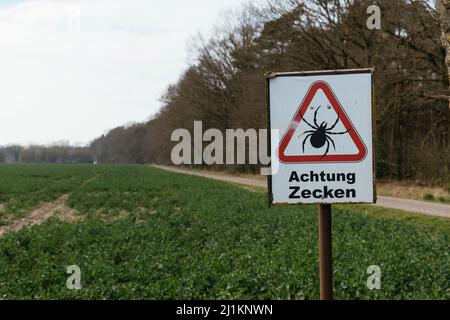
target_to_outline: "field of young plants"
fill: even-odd
[[[62,220],[56,215],[42,223],[0,236],[0,299],[250,299],[318,299],[319,293],[316,207],[311,206],[267,208],[266,195],[221,182],[166,172],[143,166],[0,165],[0,227],[7,227],[19,219],[26,219],[35,208],[66,195],[65,206],[78,216],[72,221]],[[450,219],[428,217],[365,206],[337,206],[333,211],[334,286],[336,299],[450,299]],[[67,267],[75,264],[81,268],[81,290],[70,290],[66,287]],[[367,289],[367,268],[374,264],[381,268],[381,290]]]

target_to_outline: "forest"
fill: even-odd
[[[381,179],[410,180],[437,183],[448,183],[450,175],[450,137],[449,78],[446,63],[446,47],[442,40],[443,32],[438,10],[430,0],[381,0],[377,1],[325,0],[271,0],[261,6],[248,4],[240,9],[225,14],[209,36],[197,36],[190,45],[190,62],[177,82],[170,85],[161,99],[162,109],[147,122],[118,127],[94,140],[90,146],[94,159],[99,163],[148,163],[171,164],[170,154],[175,142],[171,142],[171,133],[178,128],[193,129],[194,121],[201,120],[205,128],[216,128],[224,131],[229,128],[256,129],[267,128],[265,74],[270,71],[304,71],[367,68],[375,68],[376,114],[376,163],[377,177]],[[381,8],[381,29],[369,30],[366,25],[368,17],[367,8],[374,3]],[[223,169],[239,172],[257,172],[259,165],[227,165]]]
[[[273,0],[261,8],[249,5],[238,12],[229,13],[209,38],[196,37],[192,49],[194,58],[176,84],[170,85],[162,98],[163,108],[149,122],[126,127],[116,128],[93,142],[91,146],[99,162],[170,163],[170,152],[174,144],[170,142],[171,132],[178,127],[192,130],[194,120],[202,120],[204,126],[224,130],[228,128],[257,129],[267,128],[264,74],[269,71],[294,71],[375,68],[376,102],[376,165],[378,178],[443,182],[449,177],[450,153],[450,112],[448,98],[448,76],[445,60],[446,51],[441,41],[440,22],[435,8],[427,1],[386,0],[376,2],[382,13],[381,30],[366,28],[367,8],[374,1],[308,0]],[[227,170],[256,172],[258,166],[246,165],[226,166]]]

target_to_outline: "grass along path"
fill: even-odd
[[[441,186],[432,186],[422,185],[409,181],[404,181],[400,182],[396,181],[377,181],[377,192],[379,196],[424,201],[429,201],[444,204],[450,204],[450,184],[445,188]],[[199,173],[205,173],[218,176],[230,176],[255,180],[263,181],[265,182],[267,178],[261,175],[240,173],[231,174],[223,170],[187,168],[188,170]]]
[[[450,205],[440,203],[436,203],[421,201],[406,199],[378,196],[377,203],[374,205],[384,208],[402,210],[408,212],[413,212],[435,216],[450,218]],[[238,176],[219,174],[217,172],[211,173],[204,170],[192,170],[175,167],[152,165],[153,167],[168,171],[184,174],[199,176],[212,179],[229,182],[236,184],[250,186],[259,188],[255,190],[267,189],[267,181],[260,179],[243,178]]]

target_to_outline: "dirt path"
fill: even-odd
[[[412,212],[422,213],[423,214],[450,218],[450,205],[434,203],[422,201],[397,198],[379,196],[377,202],[376,206],[387,208],[396,209]],[[212,179],[233,183],[256,187],[267,188],[267,182],[253,179],[205,173],[192,171],[175,167],[152,165],[153,167],[168,171],[184,174],[199,176]]]
[[[69,195],[66,194],[54,201],[49,203],[45,203],[40,205],[28,213],[26,217],[15,221],[9,225],[0,227],[0,236],[6,233],[14,231],[18,231],[26,226],[30,226],[37,225],[41,224],[47,220],[52,217],[56,217],[63,221],[76,221],[78,218],[78,214],[75,210],[70,208],[65,205],[66,199],[67,201]]]
[[[11,224],[4,226],[0,226],[0,237],[9,232],[16,232],[24,227],[42,224],[51,217],[55,217],[64,222],[75,222],[81,220],[82,218],[78,211],[69,207],[65,204],[70,194],[66,194],[61,196],[53,202],[45,203],[39,205],[26,214],[26,217],[18,220],[14,220]],[[81,187],[97,179],[100,175],[97,175],[87,180],[86,180],[78,186]],[[0,211],[4,209],[4,204],[0,203]]]

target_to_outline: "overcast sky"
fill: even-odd
[[[65,139],[71,143],[87,143],[107,130],[134,121],[144,121],[160,108],[159,98],[169,84],[176,80],[188,63],[188,41],[199,32],[208,32],[216,24],[217,18],[229,8],[239,7],[245,0],[0,0],[0,145],[15,143],[26,144],[34,143],[45,144]]]

